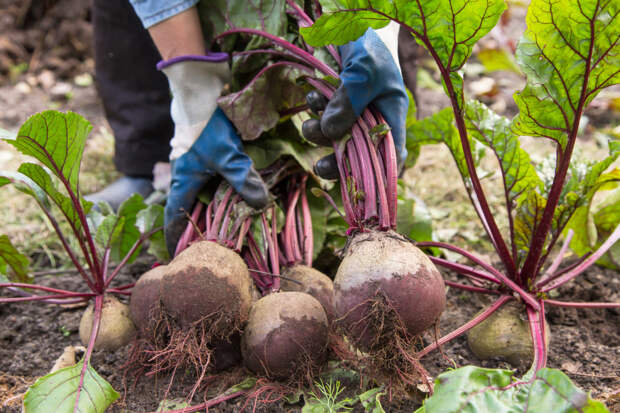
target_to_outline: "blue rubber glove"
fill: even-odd
[[[351,127],[367,106],[371,104],[380,111],[390,126],[395,145],[399,169],[407,157],[406,142],[406,119],[409,102],[402,76],[394,56],[395,46],[391,52],[374,30],[368,29],[362,37],[339,48],[343,68],[340,74],[341,84],[328,102],[316,91],[310,92],[306,98],[311,109],[317,113],[323,111],[321,119],[311,119],[304,122],[302,132],[307,139],[318,144],[329,146],[350,131]],[[331,155],[318,161],[314,171],[323,178],[336,179],[338,175],[335,157]]]
[[[172,256],[176,248],[176,244],[187,224],[187,214],[190,213],[199,192],[214,176],[221,175],[249,205],[255,208],[263,208],[269,201],[269,194],[267,188],[247,154],[243,150],[241,140],[232,124],[222,110],[218,108],[216,101],[229,75],[227,55],[222,53],[203,56],[185,56],[161,63],[157,66],[168,76],[173,96],[171,107],[171,114],[175,124],[175,135],[172,141],[171,164],[172,183],[165,208],[165,236],[168,249]]]

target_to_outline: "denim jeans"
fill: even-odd
[[[197,4],[199,0],[129,0],[145,28],[148,28],[160,22],[186,10]]]

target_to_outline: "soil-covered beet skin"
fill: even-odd
[[[227,337],[240,327],[247,319],[252,301],[251,289],[252,283],[246,264],[238,254],[227,248],[211,241],[201,241],[193,244],[179,254],[168,266],[167,274],[162,278],[160,293],[165,312],[175,320],[181,327],[186,328],[202,319],[212,324],[210,332],[216,336]]]
[[[334,295],[338,324],[353,343],[363,350],[368,350],[375,345],[378,337],[383,337],[398,326],[386,325],[374,317],[373,312],[379,310],[381,318],[390,311],[398,316],[400,323],[408,335],[415,336],[432,326],[437,321],[445,306],[445,286],[442,276],[427,256],[410,242],[393,231],[385,232],[360,232],[353,236],[348,245],[334,280]],[[384,302],[378,306],[386,306],[390,308],[377,308],[378,302]]]
[[[281,291],[295,291],[304,292],[311,295],[319,301],[325,310],[329,323],[333,320],[335,315],[334,294],[334,288],[332,280],[328,276],[313,268],[305,265],[297,265],[286,268],[282,274],[285,278],[281,278]]]
[[[242,341],[242,352],[245,366],[255,373],[274,379],[284,379],[295,380],[307,374],[325,361],[328,336],[328,322],[324,309],[318,300],[308,294],[300,292],[280,292],[267,295],[253,305]]]
[[[140,336],[148,340],[153,339],[154,330],[156,326],[162,319],[162,315],[160,293],[161,280],[167,272],[167,265],[161,265],[151,269],[142,275],[133,287],[129,305],[131,318],[140,333]]]
[[[479,358],[483,360],[494,358],[500,358],[505,360],[515,367],[525,367],[532,363],[534,352],[533,344],[527,317],[523,317],[525,311],[522,306],[514,302],[509,302],[482,322],[468,331],[467,337],[470,350]],[[545,335],[547,348],[549,346],[550,334],[549,325],[545,322]]]
[[[122,303],[112,296],[106,295],[104,299],[100,324],[98,334],[93,347],[97,350],[115,351],[127,344],[135,337],[136,329],[132,321],[129,316],[129,309],[127,305]],[[94,315],[94,305],[91,303],[85,311],[80,321],[79,330],[80,339],[85,347],[87,346],[91,334]]]

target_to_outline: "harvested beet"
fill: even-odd
[[[140,336],[152,342],[156,340],[156,327],[162,322],[162,309],[160,295],[161,280],[167,272],[167,265],[160,265],[148,271],[142,275],[133,287],[129,305],[130,315],[140,334]]]
[[[316,369],[325,360],[328,335],[328,323],[326,314],[321,304],[314,298],[308,294],[300,292],[281,292],[267,295],[253,305],[243,337],[242,344],[242,352],[245,365],[254,373],[277,379],[294,379],[302,377]]]
[[[129,310],[128,306],[122,303],[112,296],[105,295],[102,310],[101,320],[97,337],[94,344],[95,350],[103,350],[114,351],[129,343],[135,337],[136,329],[132,321],[129,316]],[[94,311],[94,305],[91,303],[84,312],[80,322],[79,329],[80,339],[85,347],[87,346],[92,330]]]
[[[317,299],[323,307],[330,323],[334,318],[335,314],[334,297],[334,286],[332,281],[328,276],[317,270],[308,266],[299,264],[291,267],[286,268],[283,272],[283,277],[280,284],[282,291],[295,291],[307,293]]]
[[[240,327],[247,319],[252,300],[251,290],[253,286],[246,265],[239,255],[230,249],[210,241],[202,241],[194,243],[180,253],[168,266],[167,274],[161,280],[161,298],[166,313],[183,328],[187,328],[199,321],[209,323],[211,333],[215,336],[224,338]]]
[[[334,292],[338,322],[350,340],[363,350],[370,350],[392,344],[383,339],[399,327],[384,316],[391,312],[395,315],[407,334],[411,336],[418,335],[433,325],[437,321],[445,306],[445,287],[441,275],[425,254],[410,242],[394,232],[379,232],[371,231],[357,234],[350,240],[334,281]]]

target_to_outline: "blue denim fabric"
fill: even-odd
[[[162,21],[180,13],[192,7],[197,4],[199,0],[129,0],[145,28],[148,28]]]

